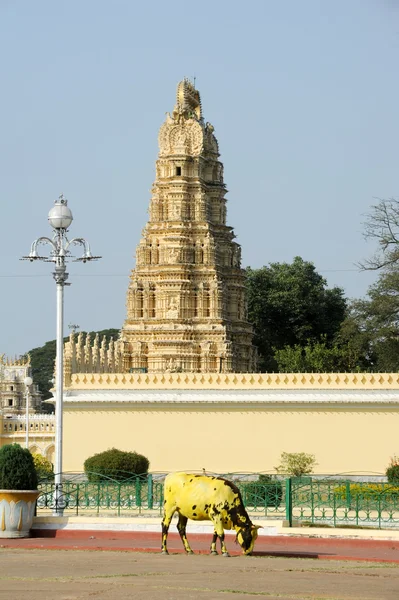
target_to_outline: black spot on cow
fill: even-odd
[[[193,505],[192,508],[192,510],[195,510],[196,509],[196,505]]]
[[[214,490],[215,491],[218,489],[215,487]]]
[[[194,479],[190,479],[190,484],[193,480]]]
[[[252,540],[252,534],[251,527],[252,526],[248,525],[241,529],[240,532],[243,540],[243,544],[242,546],[244,550],[246,550],[251,546]]]
[[[194,511],[193,514],[194,517],[197,516],[197,515]]]

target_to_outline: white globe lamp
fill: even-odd
[[[67,200],[61,195],[59,199],[55,201],[55,205],[49,212],[48,216],[48,220],[52,228],[59,230],[62,229],[64,230],[68,229],[71,224],[73,220],[73,216],[71,211],[67,205]]]

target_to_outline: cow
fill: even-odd
[[[167,475],[164,485],[164,510],[162,524],[162,554],[168,554],[167,545],[167,536],[172,517],[176,511],[179,516],[177,526],[181,539],[187,554],[194,554],[188,542],[186,535],[186,525],[189,518],[196,521],[209,520],[213,522],[214,532],[210,550],[211,555],[217,555],[216,542],[219,536],[223,556],[229,556],[224,539],[224,529],[234,529],[236,533],[236,540],[241,546],[245,555],[251,555],[258,535],[258,526],[253,525],[244,507],[239,489],[235,484],[221,477],[178,472]]]

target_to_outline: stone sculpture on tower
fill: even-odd
[[[122,328],[120,341],[122,347],[124,371],[175,372],[253,372],[255,368],[255,350],[252,344],[252,328],[247,320],[245,293],[245,274],[241,266],[241,251],[231,227],[226,225],[226,189],[223,179],[223,166],[219,159],[218,145],[212,124],[203,121],[199,91],[186,79],[178,84],[176,105],[172,114],[168,114],[159,132],[159,154],[149,210],[149,218],[136,251],[136,266],[131,273],[127,297],[127,317]]]

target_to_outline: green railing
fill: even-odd
[[[65,478],[63,481],[61,494],[56,494],[54,481],[42,481],[39,485],[40,495],[37,502],[37,511],[53,510],[56,508],[55,499],[63,509],[65,514],[78,515],[82,513],[93,513],[99,516],[108,514],[120,516],[124,513],[129,513],[133,511],[140,514],[144,511],[155,511],[160,514],[163,503],[163,482],[158,480],[154,481],[153,474],[135,476],[127,481],[120,482],[110,479],[106,481],[94,482]]]
[[[121,482],[111,479],[95,482],[84,480],[82,474],[74,475],[64,474],[61,493],[55,493],[55,485],[53,480],[42,481],[39,486],[41,493],[38,499],[37,506],[38,515],[42,511],[52,511],[57,508],[55,504],[56,499],[64,510],[64,514],[75,515],[86,514],[123,516],[125,514],[149,514],[158,515],[162,513],[163,501],[163,489],[164,475],[154,473],[138,476],[132,475],[128,480]],[[229,478],[234,481],[241,491],[244,503],[249,513],[255,516],[263,516],[284,518],[285,514],[284,499],[284,484],[276,479],[267,483],[258,480],[258,474],[249,476],[253,479],[248,480],[248,476],[229,474]]]
[[[320,479],[307,477],[303,478],[292,478],[286,482],[287,492],[291,497],[287,511],[287,519],[292,525],[295,521],[303,524],[339,526],[358,526],[382,528],[391,528],[399,526],[399,487],[386,483],[353,482],[348,480]]]
[[[291,526],[296,524],[342,526],[358,526],[384,528],[399,527],[399,488],[386,483],[358,483],[342,479],[323,479],[314,477],[292,478],[280,478],[267,476],[260,474],[229,474],[224,475],[236,484],[241,492],[244,504],[251,518],[263,517],[285,519]],[[87,481],[82,473],[74,477],[66,473],[63,480],[61,494],[55,492],[55,485],[53,481],[42,481],[39,487],[41,492],[37,505],[38,514],[55,510],[55,498],[59,501],[66,515],[90,514],[100,516],[148,515],[157,516],[162,514],[164,474],[151,473],[139,476],[133,475],[121,483],[111,478],[104,481]]]

